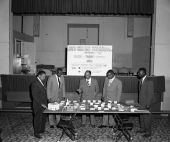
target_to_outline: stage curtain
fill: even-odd
[[[30,84],[35,80],[35,76],[31,75],[1,75],[2,89],[5,91],[15,91],[13,92],[22,91],[29,91],[30,87]],[[137,91],[138,79],[134,76],[118,76],[118,77],[122,82],[122,87],[123,85],[122,92],[125,93],[137,93]],[[79,87],[79,83],[81,78],[82,80],[83,76],[64,76],[65,80],[66,90],[68,92],[75,92]],[[161,93],[165,91],[165,77],[163,76],[156,76],[152,77],[148,77],[153,81],[154,85],[154,92],[157,93]],[[95,79],[97,79],[99,86],[100,92],[102,92],[105,78],[104,76],[94,76]],[[48,78],[48,76],[44,82],[45,86],[46,84]]]
[[[86,14],[93,15],[152,15],[154,11],[154,0],[12,0],[12,12],[15,14],[59,14],[63,15],[67,14],[76,15],[82,14],[88,15]]]
[[[121,76],[117,77],[122,81],[122,87],[123,85],[122,92],[125,93],[137,93],[137,87],[138,81],[136,77],[125,77],[127,76],[119,77]],[[79,87],[80,78],[81,79],[84,77],[80,76],[65,76],[66,90],[69,90],[69,92],[75,92]],[[105,78],[104,76],[93,76],[93,79],[94,77],[97,81],[99,86],[99,92],[102,93],[103,91],[104,82]]]

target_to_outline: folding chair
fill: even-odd
[[[128,140],[126,141],[131,141],[132,139],[130,133],[129,134],[128,130],[131,130],[133,126],[133,124],[129,123],[123,123],[123,121],[117,113],[116,115],[115,113],[114,118],[117,124],[116,137],[116,142],[123,136]]]
[[[72,114],[74,115],[66,116],[61,116],[60,122],[58,123],[58,127],[62,129],[63,131],[62,130],[62,135],[61,135],[59,140],[60,142],[63,137],[65,133],[72,141],[73,141],[77,139],[77,133],[73,124],[73,120],[75,119],[75,115],[77,114]]]

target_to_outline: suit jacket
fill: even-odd
[[[82,99],[88,100],[92,100],[95,99],[97,94],[98,94],[99,90],[99,88],[98,83],[96,79],[91,78],[91,84],[89,87],[87,84],[86,79],[82,79],[80,80],[79,89],[81,89],[82,93]]]
[[[103,93],[104,100],[118,101],[119,102],[121,97],[122,89],[122,82],[118,79],[115,77],[115,78],[111,84],[109,86],[109,80],[106,76],[104,84]]]
[[[54,74],[55,75],[51,75],[53,76],[49,77],[47,84],[47,96],[50,102],[54,102],[58,101],[57,102],[61,101],[64,96],[65,98],[65,85],[64,78],[62,75],[60,78],[60,89],[59,87],[57,77],[58,76]]]
[[[153,82],[146,77],[144,81],[145,82],[143,82],[141,87],[137,87],[141,89],[137,92],[139,92],[139,96],[138,101],[139,99],[139,104],[143,106],[144,107],[150,107],[154,102],[154,89]]]
[[[47,99],[46,88],[42,85],[38,79],[36,79],[31,85],[31,91],[33,102],[33,109],[35,113],[40,110],[44,111],[43,110],[45,109],[41,106],[43,104],[47,106]]]

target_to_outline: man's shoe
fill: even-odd
[[[39,135],[41,134],[34,134],[35,137],[41,139],[39,138],[43,138]]]
[[[44,133],[46,131],[40,131],[40,133]]]
[[[47,131],[40,131],[40,134],[47,133],[45,134],[49,134],[49,132]]]
[[[104,125],[102,125],[97,128],[106,128],[108,126]]]
[[[54,126],[52,125],[50,125],[50,128],[54,128]]]
[[[113,126],[109,126],[109,128],[117,128],[117,125],[111,125]]]
[[[150,133],[146,133],[142,136],[145,138],[148,138],[152,135]]]

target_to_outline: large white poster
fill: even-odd
[[[67,50],[67,75],[84,75],[84,72],[87,70],[91,70],[93,76],[105,76],[107,71],[110,69],[112,69],[112,46],[110,45],[68,45]]]

